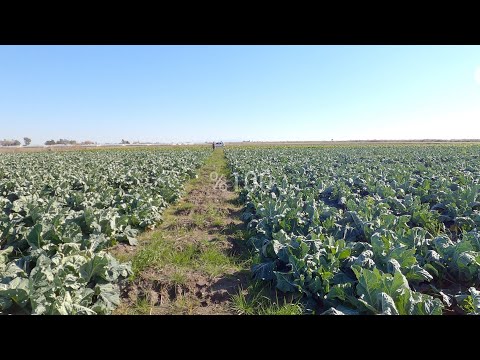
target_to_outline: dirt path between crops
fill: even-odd
[[[222,149],[216,149],[197,173],[199,177],[187,183],[185,196],[177,203],[165,210],[164,221],[157,230],[145,234],[141,237],[139,246],[133,247],[122,245],[116,247],[113,252],[119,260],[131,260],[136,278],[122,290],[122,302],[116,313],[121,314],[232,314],[231,296],[238,293],[240,288],[245,288],[248,282],[250,261],[243,241],[245,228],[240,218],[242,208],[238,201],[238,195],[231,187],[225,188],[224,182],[229,176],[225,157]]]

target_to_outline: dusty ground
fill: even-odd
[[[225,189],[218,181],[221,175],[227,179],[228,173],[222,149],[215,151],[204,166],[198,170],[198,178],[189,182],[186,187],[186,193],[182,200],[166,210],[163,223],[157,230],[144,234],[138,247],[119,246],[112,252],[122,260],[131,260],[136,274],[134,280],[123,289],[122,304],[116,314],[229,314],[234,313],[231,306],[231,297],[247,286],[249,275],[249,259],[243,241],[243,225],[240,219],[241,206],[237,202],[238,195],[231,188]]]

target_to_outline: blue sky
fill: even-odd
[[[313,140],[457,138],[480,138],[480,46],[0,46],[0,138],[22,138],[29,135],[37,145],[48,139],[69,138],[102,142],[117,142],[121,139],[162,142],[228,140]]]

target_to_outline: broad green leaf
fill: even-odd
[[[433,280],[433,276],[426,270],[421,267],[417,264],[416,264],[412,266],[407,270],[405,275],[408,280],[414,282],[425,282],[423,281],[429,282]]]
[[[412,315],[442,315],[443,307],[442,302],[438,299],[434,299],[427,295],[412,292],[411,302],[413,302],[413,308],[411,312]]]
[[[285,273],[274,271],[275,277],[276,275],[277,284],[277,288],[281,291],[286,293],[289,292],[295,292],[297,291],[297,287],[294,282],[295,279],[293,275],[293,272]]]
[[[480,291],[476,290],[474,287],[470,287],[469,290],[470,295],[472,299],[472,303],[474,308],[474,313],[478,315],[480,314]]]
[[[252,271],[254,278],[254,279],[261,280],[272,280],[276,278],[275,273],[274,275],[275,263],[273,262],[267,262],[263,263],[257,264],[252,267]]]
[[[80,267],[80,274],[83,279],[88,283],[93,278],[96,276],[105,277],[101,275],[105,273],[108,260],[103,256],[95,255],[94,257]]]
[[[379,295],[379,300],[381,308],[381,313],[385,315],[399,315],[399,313],[397,309],[394,301],[391,296],[383,292],[382,291]]]
[[[42,247],[43,243],[42,232],[42,225],[40,224],[36,224],[29,233],[27,237],[27,241],[30,246],[34,249],[38,249]]]
[[[0,298],[4,298],[8,299],[22,307],[26,306],[28,302],[29,296],[29,283],[28,279],[17,277],[12,280],[8,285],[8,286],[4,288],[0,288]],[[3,302],[8,305],[8,300]]]
[[[95,293],[98,298],[97,302],[93,305],[92,310],[99,314],[108,314],[117,307],[120,303],[119,291],[118,287],[113,284],[103,284],[95,286]]]

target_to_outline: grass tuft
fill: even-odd
[[[266,284],[259,282],[253,282],[246,290],[240,289],[239,293],[232,296],[232,309],[240,315],[300,315],[304,313],[304,308],[299,299],[289,298],[287,296],[281,295],[279,300],[279,293],[275,288],[275,297],[273,300],[271,294],[272,290],[270,284]]]

